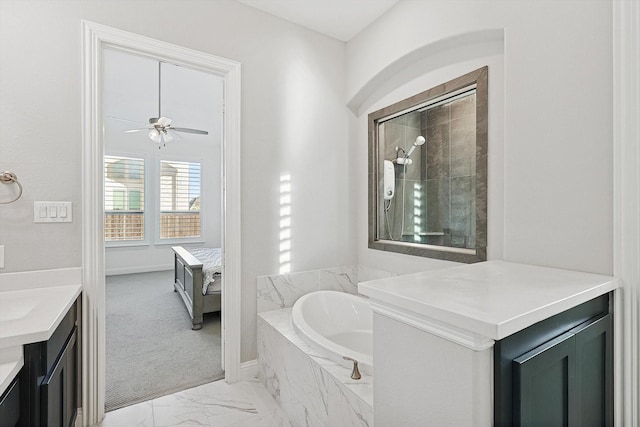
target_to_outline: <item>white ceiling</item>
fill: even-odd
[[[147,132],[125,133],[126,130],[147,128],[149,117],[167,116],[173,120],[172,126],[205,130],[209,132],[209,136],[183,133],[178,134],[179,139],[184,143],[218,142],[221,132],[219,116],[222,107],[223,79],[218,76],[167,63],[162,63],[161,85],[157,60],[149,58],[105,48],[103,59],[103,99],[102,112],[104,116],[104,125],[106,148],[114,152],[133,150],[140,144],[148,144]],[[161,86],[161,97],[159,97],[159,86]]]
[[[400,0],[236,0],[242,3],[261,10],[289,21],[324,34],[342,41],[346,43]]]

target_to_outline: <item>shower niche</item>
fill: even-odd
[[[487,234],[487,85],[488,67],[483,67],[374,112],[368,115],[369,152],[369,248],[453,261],[472,263],[486,260]]]

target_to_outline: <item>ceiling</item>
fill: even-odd
[[[174,127],[198,129],[209,131],[209,136],[186,133],[173,134],[180,142],[179,146],[189,145],[196,148],[205,142],[212,146],[219,143],[218,137],[221,133],[221,124],[218,112],[222,110],[223,79],[215,75],[163,62],[159,71],[159,62],[155,59],[110,49],[104,49],[103,60],[103,88],[102,113],[104,117],[105,146],[111,154],[128,153],[143,145],[147,145],[157,150],[157,146],[150,142],[147,132],[125,133],[128,130],[149,128],[149,118],[164,116],[172,118]]]
[[[237,0],[237,1],[310,29],[324,34],[344,42],[348,41],[392,7],[400,0]]]

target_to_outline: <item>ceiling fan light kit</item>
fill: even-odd
[[[166,146],[165,142],[170,142],[173,140],[173,136],[166,130],[159,130],[155,128],[148,133],[148,137],[154,142],[159,143],[157,144],[163,143],[163,146]]]

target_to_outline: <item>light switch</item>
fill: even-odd
[[[34,223],[53,223],[72,222],[72,202],[42,201],[36,201],[34,204]]]
[[[5,267],[4,265],[5,249],[4,245],[0,245],[0,269],[4,268]]]

